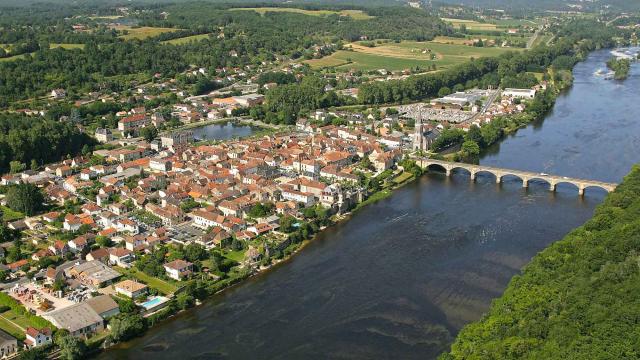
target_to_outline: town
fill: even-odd
[[[392,107],[374,113],[316,110],[285,131],[279,127],[266,135],[223,141],[195,141],[192,128],[169,130],[150,139],[139,136],[150,128],[157,129],[165,121],[157,109],[134,108],[118,114],[117,129],[97,128],[95,139],[110,146],[90,154],[47,165],[39,171],[29,170],[2,176],[2,188],[33,186],[43,190],[45,207],[35,215],[7,223],[8,231],[22,232],[22,240],[3,244],[6,298],[1,301],[19,321],[6,320],[13,334],[23,330],[21,322],[35,325],[24,328],[23,344],[30,347],[52,343],[51,327],[36,328],[34,317],[45,319],[53,326],[85,339],[102,338],[110,318],[120,313],[124,303],[130,306],[129,311],[147,317],[164,316],[194,304],[193,289],[184,285],[186,280],[195,279],[215,289],[269,267],[294,252],[303,240],[352,210],[379,190],[413,179],[409,155],[418,151],[427,152],[442,130],[451,127],[464,130],[490,123],[492,118],[522,112],[538,90],[544,90],[544,83],[534,89],[517,89],[459,92],[425,103]],[[228,113],[262,103],[259,93],[225,98],[201,97],[175,105],[170,117],[184,124],[207,121],[212,107]],[[5,352],[16,352],[17,343],[13,337]],[[12,196],[6,191],[2,201],[5,207]]]
[[[225,4],[89,5],[85,8],[63,6],[52,24],[46,12],[38,11],[37,42],[26,26],[5,27],[14,31],[0,36],[0,126],[6,134],[0,134],[0,357],[81,359],[141,336],[151,327],[190,308],[203,305],[205,299],[284,264],[319,235],[328,232],[392,194],[410,189],[430,166],[442,166],[442,179],[456,171],[470,172],[473,182],[482,156],[508,134],[545,119],[559,95],[573,85],[573,68],[594,50],[637,43],[636,26],[626,25],[634,19],[603,12],[591,19],[568,11],[533,15],[414,1],[394,7],[303,6],[258,8]],[[31,23],[30,8],[9,10],[24,23]],[[529,168],[523,186],[536,176],[552,176]],[[500,184],[503,171],[496,166],[495,182]],[[579,193],[583,197],[585,184],[576,180]],[[625,55],[638,58],[637,52],[624,48]],[[624,66],[611,60],[609,68]]]

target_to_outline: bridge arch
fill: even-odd
[[[613,189],[610,189],[604,186],[599,185],[595,184],[587,184],[583,186],[583,191],[589,188],[600,189],[606,192],[607,193],[609,193],[613,191]]]
[[[467,173],[470,175],[474,173],[473,170],[470,169],[466,167],[460,166],[454,166],[450,168],[450,171],[462,172]]]
[[[480,174],[488,174],[496,179],[496,181],[499,181],[500,179],[496,173],[494,171],[485,169],[479,169],[474,172],[475,175],[474,176],[476,177]]]
[[[521,181],[526,183],[527,179],[520,175],[515,174],[507,172],[504,173],[500,173],[500,182],[502,182],[502,179],[506,177],[511,177],[516,178]]]
[[[538,182],[542,182],[547,184],[551,186],[552,185],[556,185],[553,181],[547,178],[543,177],[532,177],[527,179],[530,184],[532,182],[530,181]]]
[[[426,169],[430,171],[434,170],[438,170],[440,171],[448,174],[449,170],[446,166],[438,163],[430,163],[426,165]]]

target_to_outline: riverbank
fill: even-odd
[[[640,166],[635,166],[617,189],[607,197],[592,219],[535,256],[519,276],[513,278],[502,296],[494,301],[487,315],[480,321],[466,326],[460,333],[450,352],[442,355],[440,360],[469,359],[481,354],[485,358],[512,358],[550,359],[555,358],[594,358],[598,354],[606,354],[605,358],[618,359],[638,358],[640,354],[632,339],[637,327],[637,311],[640,301],[636,295],[639,290],[640,274],[637,270],[640,248],[638,237],[640,226]]]

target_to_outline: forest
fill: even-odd
[[[480,321],[468,325],[461,331],[450,352],[442,355],[439,360],[471,359],[640,359],[639,327],[640,315],[640,274],[638,270],[640,262],[640,166],[635,166],[613,193],[609,194],[603,204],[598,206],[592,219],[540,253],[523,269],[522,274],[513,278],[502,296],[493,302],[490,310]]]
[[[59,161],[68,156],[74,156],[80,153],[85,146],[90,147],[95,144],[95,140],[86,134],[79,131],[77,125],[70,122],[60,122],[12,114],[0,114],[0,174],[10,171],[13,163],[13,168],[22,170],[26,167],[37,168],[43,164]]]

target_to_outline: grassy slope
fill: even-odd
[[[508,51],[518,51],[518,49],[500,48],[482,48],[456,44],[445,44],[437,42],[424,42],[404,41],[400,43],[387,43],[371,48],[355,43],[346,45],[346,47],[351,46],[354,51],[339,51],[327,57],[307,61],[313,68],[334,67],[344,70],[354,69],[365,70],[372,70],[384,68],[390,70],[401,70],[417,66],[425,67],[435,64],[440,70],[466,61],[473,57],[477,58],[481,57],[496,56]],[[421,52],[427,49],[436,54],[436,60],[430,60],[430,54]]]
[[[451,353],[442,355],[442,359],[640,359],[640,246],[640,166],[635,166],[619,187],[596,209],[594,217],[584,225],[539,253],[524,269],[522,275],[514,277],[502,296],[494,301],[488,314],[479,321],[464,327],[453,346]]]

